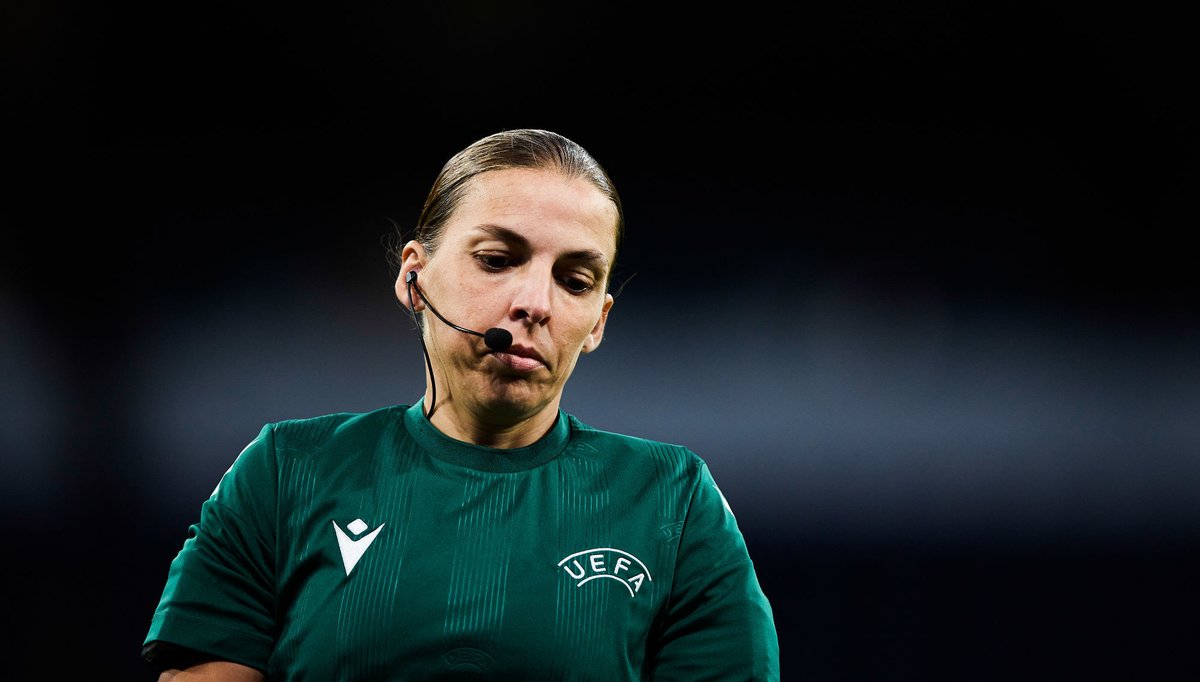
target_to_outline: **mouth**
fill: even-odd
[[[503,351],[493,351],[492,354],[496,359],[509,368],[523,372],[530,372],[542,368],[549,368],[542,356],[535,349],[525,346],[513,345]]]

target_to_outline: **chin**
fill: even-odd
[[[552,401],[544,387],[532,386],[525,382],[495,382],[480,391],[481,398],[480,403],[492,412],[517,417],[524,417],[538,412]]]

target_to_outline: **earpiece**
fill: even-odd
[[[409,294],[409,306],[410,312],[417,312],[417,300],[412,295],[412,289],[416,284],[418,276],[418,271],[414,269],[415,270],[409,270],[405,275],[405,284]],[[420,288],[418,287],[418,292],[420,292]]]

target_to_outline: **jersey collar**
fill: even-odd
[[[423,401],[419,400],[405,410],[404,420],[407,431],[427,453],[435,458],[452,464],[486,472],[507,473],[522,471],[537,467],[557,457],[565,448],[569,440],[569,419],[560,409],[553,427],[537,441],[525,447],[510,449],[495,448],[477,445],[457,440],[445,435],[429,422],[425,415]]]

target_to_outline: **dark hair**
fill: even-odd
[[[544,169],[557,171],[569,179],[583,178],[599,190],[614,203],[617,213],[615,238],[618,253],[624,230],[624,215],[620,198],[607,172],[582,146],[557,133],[538,129],[518,129],[495,133],[476,141],[449,159],[435,180],[425,202],[412,238],[420,242],[431,255],[439,244],[444,226],[470,189],[470,181],[479,174],[489,171],[517,168]],[[399,252],[404,243],[401,238],[394,241],[389,256],[397,266],[401,261]]]

